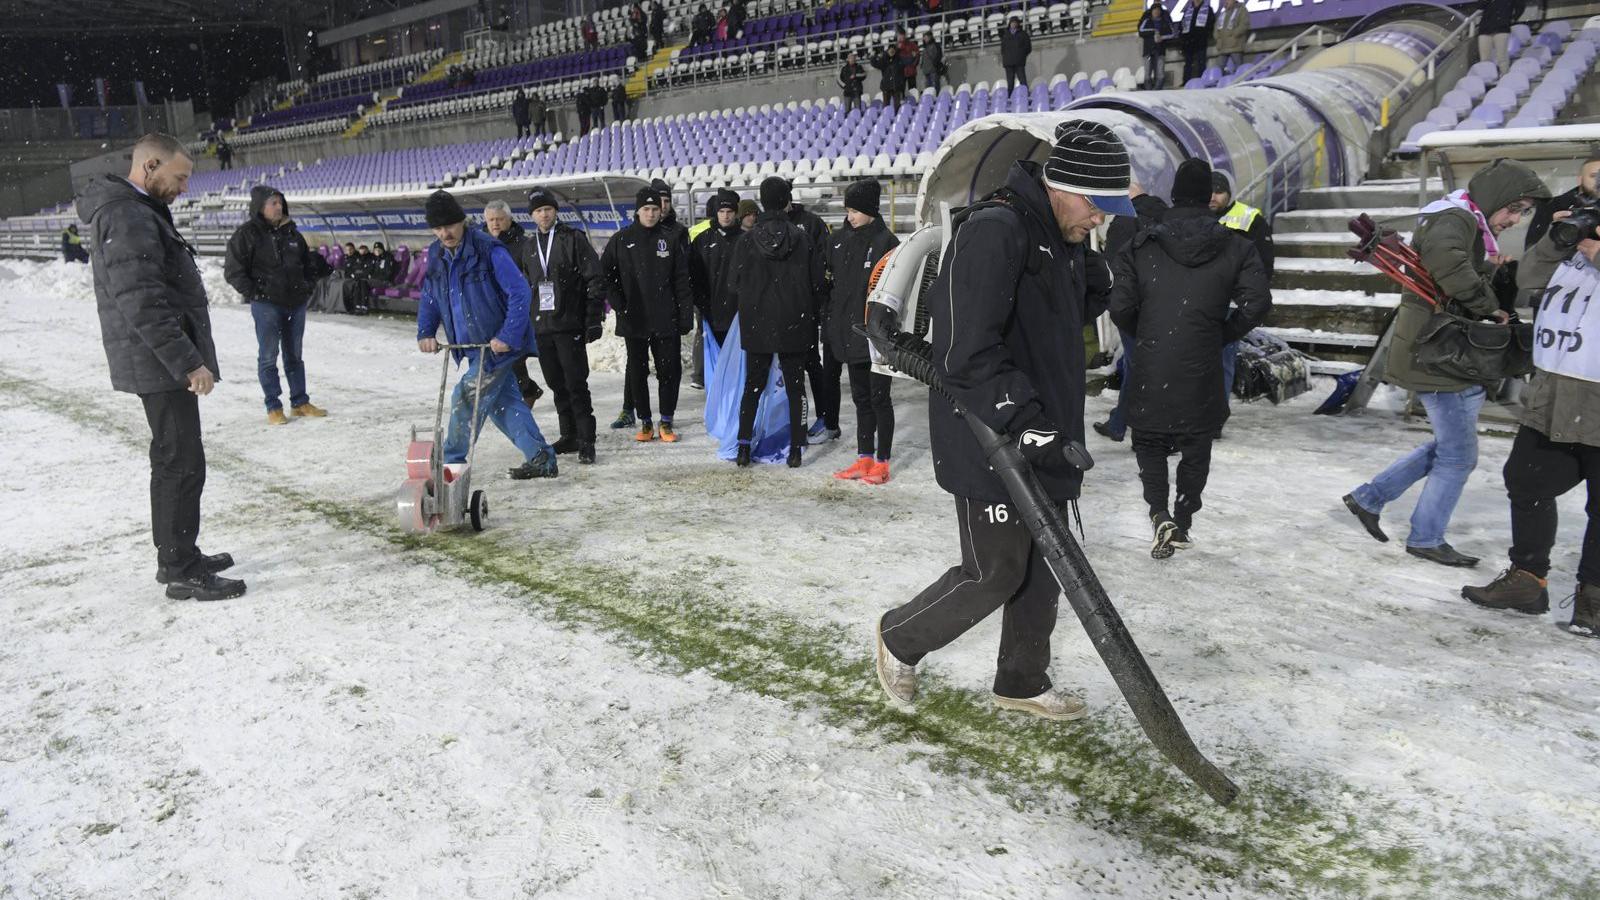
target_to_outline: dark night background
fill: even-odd
[[[62,81],[74,87],[73,105],[95,105],[93,78],[104,77],[111,81],[111,104],[133,104],[133,81],[142,80],[152,104],[167,99],[193,98],[196,108],[226,115],[251,82],[266,77],[285,80],[287,73],[281,28],[241,28],[180,34],[175,32],[38,36],[0,33],[0,108],[60,107],[55,85]]]

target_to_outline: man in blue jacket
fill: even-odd
[[[535,350],[530,317],[531,288],[505,246],[482,230],[467,227],[465,212],[453,196],[443,190],[435,192],[426,203],[426,221],[437,240],[430,246],[418,313],[418,348],[426,354],[441,350],[435,335],[442,324],[449,344],[489,343],[488,354],[482,349],[453,351],[457,359],[466,359],[469,365],[454,390],[448,434],[442,449],[446,463],[465,462],[470,448],[474,389],[480,365],[484,368],[477,427],[486,415],[524,453],[525,463],[508,471],[513,480],[557,476],[557,463],[553,449],[547,444],[512,375],[512,363]]]

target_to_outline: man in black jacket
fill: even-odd
[[[1547,232],[1555,213],[1574,209],[1579,206],[1600,204],[1600,148],[1594,148],[1580,167],[1577,186],[1540,204],[1529,226],[1525,244],[1525,250],[1531,250]]]
[[[1138,183],[1133,183],[1130,188],[1131,200],[1137,216],[1117,216],[1106,230],[1105,255],[1109,259],[1123,249],[1129,247],[1138,233],[1157,224],[1168,210],[1168,204],[1160,198],[1146,193]],[[1117,371],[1120,385],[1116,404],[1105,423],[1095,422],[1093,428],[1097,433],[1115,442],[1122,442],[1126,436],[1126,408],[1129,380],[1134,362],[1135,341],[1132,335],[1119,331],[1121,342],[1121,354],[1117,362]]]
[[[850,466],[834,474],[836,478],[881,485],[888,481],[895,419],[891,398],[891,376],[872,372],[866,338],[854,329],[864,323],[869,280],[874,266],[900,243],[882,222],[880,211],[881,188],[877,181],[868,179],[850,184],[845,191],[846,226],[832,234],[828,264],[832,275],[830,295],[823,321],[824,338],[831,357],[848,365],[849,382],[856,413],[859,458]]]
[[[281,347],[284,373],[289,383],[290,414],[296,417],[325,417],[327,412],[309,402],[302,351],[307,307],[316,280],[324,273],[325,265],[318,254],[312,253],[288,213],[284,194],[267,185],[257,185],[251,190],[250,217],[233,234],[226,249],[225,278],[232,287],[249,302],[258,342],[258,376],[264,395],[268,424],[283,425],[290,421],[283,411],[277,361]]]
[[[151,133],[134,145],[128,178],[109,176],[89,181],[76,200],[78,217],[91,227],[91,257],[98,313],[113,389],[140,396],[153,435],[150,450],[152,534],[158,557],[156,581],[167,585],[166,594],[171,599],[222,600],[244,594],[245,582],[216,575],[234,564],[229,554],[204,555],[196,546],[206,472],[198,400],[212,391],[219,372],[204,287],[194,260],[195,251],[177,232],[168,207],[186,188],[194,165],[180,141],[167,134]]]
[[[361,253],[355,244],[346,242],[345,253],[340,268],[343,275],[343,300],[347,312],[354,315],[367,315],[370,307],[370,283],[369,279],[371,259],[370,253]]]
[[[1481,14],[1478,31],[1478,44],[1480,60],[1494,62],[1502,76],[1507,72],[1509,65],[1509,40],[1511,27],[1522,16],[1525,6],[1524,0],[1481,0],[1478,7]]]
[[[511,110],[515,126],[516,126],[518,140],[530,136],[531,118],[531,113],[528,96],[520,86],[512,98]]]
[[[681,245],[680,250],[693,266],[688,226],[678,220],[672,199],[672,187],[663,178],[652,179],[650,187],[658,196],[660,203],[660,228],[669,235],[668,240],[675,246]],[[625,380],[622,407],[617,417],[610,425],[611,429],[632,428],[636,423],[632,380]],[[692,377],[692,383],[703,387],[703,381]],[[664,438],[671,441],[677,438]]]
[[[1082,328],[1105,308],[1111,277],[1104,261],[1084,244],[1106,215],[1133,215],[1126,147],[1107,126],[1078,119],[1058,124],[1055,144],[1045,165],[1019,161],[1012,166],[1005,186],[990,201],[963,213],[927,297],[934,343],[930,357],[946,391],[970,414],[1017,443],[1049,498],[1063,506],[1079,497],[1082,473],[1069,463],[1068,448],[1082,441],[1086,362]],[[1083,702],[1053,688],[1047,669],[1060,589],[971,428],[941,393],[929,392],[929,434],[937,481],[956,498],[962,561],[908,603],[885,614],[878,624],[876,662],[880,683],[895,703],[908,704],[916,697],[916,666],[925,655],[950,643],[997,609],[1005,608],[993,698],[999,706],[1058,720],[1082,717]]]
[[[1189,80],[1201,77],[1205,70],[1215,15],[1210,6],[1210,0],[1192,0],[1179,23],[1180,43],[1184,56],[1184,67],[1182,82],[1186,86]]]
[[[1027,84],[1025,71],[1026,63],[1032,49],[1031,38],[1023,26],[1021,17],[1013,13],[1009,19],[1006,27],[1000,36],[1001,60],[1009,90],[1013,90],[1018,83]]]
[[[793,469],[801,466],[805,439],[803,372],[807,355],[815,349],[818,331],[818,314],[827,290],[827,273],[822,251],[799,226],[789,222],[790,188],[788,181],[774,176],[764,180],[759,191],[763,210],[754,229],[741,237],[735,246],[728,276],[730,289],[737,295],[741,340],[746,356],[745,388],[741,401],[736,464],[749,466],[755,414],[775,357],[784,379],[790,415],[790,449],[786,463]]]
[[[811,386],[813,399],[817,408],[817,418],[807,433],[807,444],[820,444],[837,439],[842,436],[838,418],[842,401],[840,382],[844,364],[831,354],[824,343],[819,353],[818,344],[814,341],[805,361],[805,372]],[[788,220],[805,232],[813,247],[827,249],[830,238],[830,229],[824,220],[801,204],[790,201],[785,209]],[[793,183],[788,183],[791,197]]]
[[[744,232],[737,218],[739,195],[729,189],[718,190],[709,205],[714,223],[692,241],[691,276],[694,291],[696,308],[703,320],[708,323],[718,346],[724,342],[738,308],[738,298],[729,288],[729,265],[733,257],[734,246]]]
[[[506,246],[512,258],[532,284],[535,276],[527,270],[525,251],[527,237],[525,229],[513,219],[509,205],[504,200],[492,200],[485,204],[483,216],[485,231]],[[532,376],[530,368],[531,358],[526,356],[512,365],[512,371],[525,402],[531,409],[543,395],[544,391]]]
[[[658,385],[661,419],[660,440],[675,443],[678,439],[673,423],[682,372],[681,338],[693,328],[693,297],[686,244],[678,231],[664,226],[661,220],[661,195],[647,186],[636,194],[636,220],[609,239],[601,259],[601,268],[608,285],[610,306],[617,311],[617,332],[627,342],[627,381],[639,422],[637,442],[650,442],[658,436],[653,426],[648,387],[649,361],[653,355]]]
[[[1268,276],[1250,240],[1219,223],[1208,208],[1212,172],[1207,162],[1192,158],[1179,167],[1173,190],[1173,206],[1156,226],[1141,232],[1110,260],[1115,275],[1109,310],[1117,326],[1136,341],[1139,360],[1122,389],[1127,399],[1127,416],[1154,533],[1151,556],[1162,560],[1189,546],[1193,514],[1201,508],[1213,438],[1230,413],[1223,387],[1222,348],[1264,321],[1272,305]],[[1177,468],[1176,503],[1169,505],[1168,456],[1183,454]]]
[[[596,425],[588,382],[589,366],[586,347],[603,335],[604,301],[607,289],[598,258],[585,232],[558,221],[559,204],[553,193],[540,187],[529,193],[529,210],[537,229],[523,241],[520,262],[533,288],[533,322],[540,366],[551,388],[560,424],[560,438],[552,445],[557,454],[576,452],[581,465],[595,462]]]
[[[849,113],[853,107],[862,107],[862,96],[864,92],[864,84],[867,76],[864,67],[859,63],[857,53],[852,50],[848,55],[846,61],[842,66],[837,80],[844,100],[844,112]]]

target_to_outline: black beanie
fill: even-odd
[[[659,208],[661,204],[661,200],[660,195],[657,190],[652,187],[643,187],[636,193],[635,210],[648,206],[655,206]]]
[[[737,211],[741,197],[735,192],[728,189],[719,189],[709,203],[710,218],[714,218],[716,213],[723,209]]]
[[[658,178],[651,181],[650,187],[669,200],[672,193],[672,187],[664,179]]]
[[[1232,189],[1228,174],[1221,171],[1213,171],[1212,176],[1212,193],[1225,193],[1232,194]]]
[[[1172,202],[1174,207],[1191,206],[1208,206],[1211,198],[1213,179],[1211,165],[1204,160],[1192,158],[1184,161],[1177,169],[1172,191]]]
[[[846,189],[844,195],[844,204],[846,208],[876,218],[880,217],[881,186],[876,180],[866,179],[851,183]]]
[[[454,196],[443,190],[438,190],[431,195],[426,202],[426,223],[431,228],[449,226],[466,220],[466,214]]]
[[[540,208],[546,206],[553,207],[559,210],[560,205],[554,194],[549,190],[541,186],[531,190],[528,195],[528,209],[530,214]]]
[[[760,201],[764,211],[783,211],[792,203],[792,188],[790,182],[780,177],[772,176],[765,179],[760,186]]]

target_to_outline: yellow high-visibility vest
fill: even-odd
[[[1245,204],[1241,201],[1236,201],[1220,218],[1220,222],[1226,227],[1246,234],[1262,214],[1260,210]]]
[[[705,219],[691,227],[689,230],[688,235],[691,242],[701,234],[710,228],[713,223],[712,219]]]
[[[80,234],[75,234],[68,230],[64,230],[63,236],[70,245],[82,245],[82,238]]]

